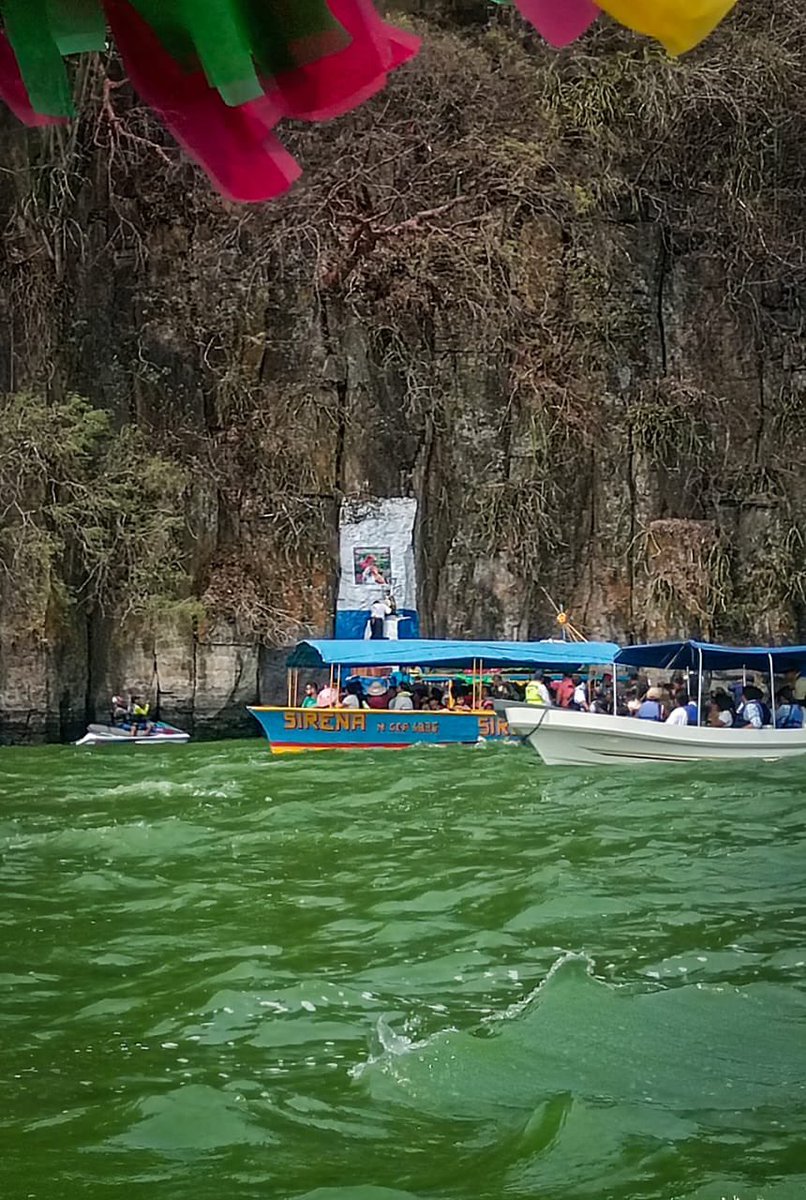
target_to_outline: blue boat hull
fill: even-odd
[[[274,753],[291,753],[306,750],[347,749],[400,749],[419,744],[445,745],[454,744],[474,744],[483,739],[501,739],[509,735],[506,721],[495,712],[411,711],[262,707],[250,707],[249,711],[260,724]]]

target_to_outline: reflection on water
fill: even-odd
[[[135,1195],[138,1185],[163,1184],[172,1200],[236,1195],[295,1200],[533,1200],[720,1200],[801,1200],[806,1193],[806,918],[803,791],[797,767],[548,771],[519,746],[272,759],[259,743],[138,750],[4,750],[0,792],[2,1090],[0,1180],[5,1197]]]

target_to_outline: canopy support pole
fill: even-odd
[[[613,715],[618,716],[617,685],[618,678],[617,671],[617,665],[614,661],[613,666],[613,675],[612,684],[613,690],[612,707]]]
[[[777,728],[776,709],[775,686],[774,665],[772,653],[768,653],[768,657],[770,673],[770,707],[773,729]]]
[[[703,657],[702,648],[698,647],[699,662],[698,685],[698,694],[697,721],[698,727],[702,726],[702,720],[703,712],[702,708],[703,702]]]

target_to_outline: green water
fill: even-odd
[[[0,750],[0,993],[0,1193],[4,1200],[125,1197],[392,1200],[417,1198],[543,1200],[802,1200],[806,1195],[806,837],[802,767],[546,771],[525,748],[499,747],[271,759],[262,742],[176,748]]]

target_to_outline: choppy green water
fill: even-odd
[[[416,1198],[590,1200],[802,1200],[806,1195],[806,822],[801,768],[548,773],[526,749],[503,748],[271,759],[262,743],[170,748],[0,750],[0,995],[0,1194],[5,1198],[141,1196],[220,1199],[395,1200]]]

